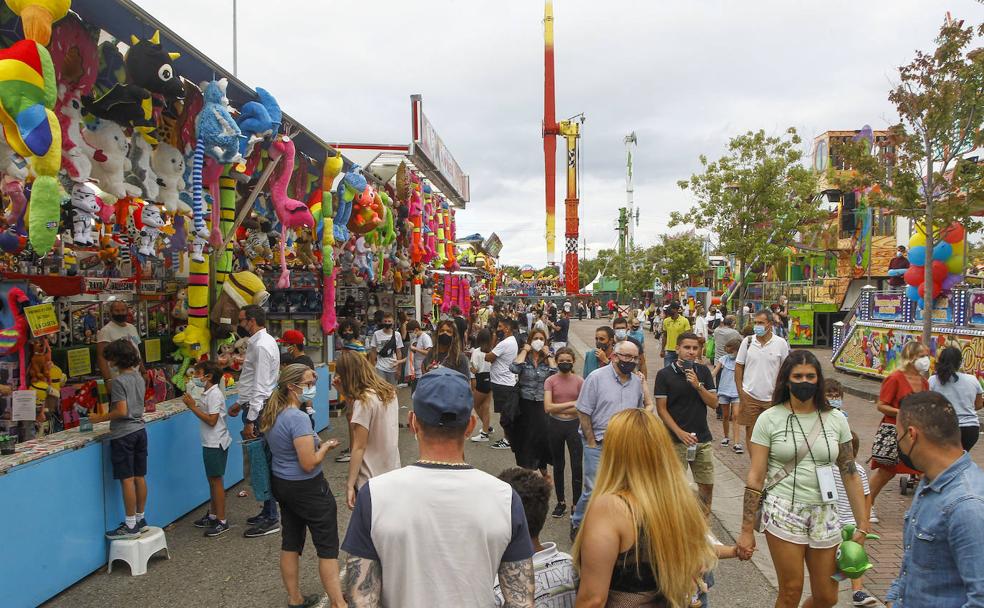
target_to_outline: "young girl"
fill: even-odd
[[[470,370],[472,374],[472,385],[474,409],[481,422],[482,426],[477,434],[470,439],[474,442],[488,442],[493,431],[490,414],[491,392],[491,381],[490,377],[491,363],[485,360],[485,355],[490,351],[491,335],[489,329],[481,329],[476,336],[470,362]]]
[[[565,499],[565,447],[570,456],[572,491],[572,505],[576,505],[581,496],[582,486],[582,443],[578,434],[579,424],[576,405],[584,379],[573,372],[575,357],[574,351],[567,347],[562,347],[554,354],[559,372],[547,378],[544,383],[544,409],[548,415],[547,424],[547,435],[554,469],[553,474],[557,503],[552,515],[555,519],[566,515],[567,505]]]
[[[205,473],[209,484],[211,503],[206,515],[193,523],[196,527],[205,528],[205,537],[216,537],[229,530],[225,514],[225,493],[223,481],[231,438],[227,428],[226,417],[225,397],[219,385],[224,371],[213,361],[202,361],[195,364],[192,382],[199,396],[196,400],[189,391],[183,395],[183,402],[192,413],[201,421],[200,428]]]
[[[725,354],[717,364],[712,373],[716,378],[720,370],[720,377],[718,391],[718,399],[722,412],[722,424],[724,437],[721,441],[721,446],[726,446],[732,442],[734,453],[741,454],[744,450],[738,435],[739,425],[730,423],[736,420],[739,412],[739,397],[735,379],[736,355],[741,343],[741,338],[734,338],[725,345]]]

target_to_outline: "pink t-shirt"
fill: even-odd
[[[579,375],[573,373],[564,375],[559,373],[552,375],[545,380],[544,387],[544,391],[551,391],[551,395],[553,403],[561,403],[577,401],[584,379]],[[553,417],[564,420],[568,420],[576,418],[576,414],[566,415],[549,414]]]
[[[401,467],[398,442],[399,432],[399,405],[396,396],[384,405],[374,392],[369,392],[365,400],[354,400],[352,423],[368,429],[368,440],[357,479],[357,487],[361,487],[369,479]]]

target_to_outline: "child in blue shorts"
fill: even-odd
[[[208,512],[193,523],[196,527],[205,528],[205,537],[216,537],[229,530],[225,512],[225,490],[223,481],[231,438],[227,427],[225,397],[220,385],[223,372],[216,362],[202,361],[195,365],[191,382],[193,386],[183,395],[183,402],[200,421],[200,433],[203,450],[204,471],[209,484],[211,501]],[[197,399],[192,394],[201,395]]]

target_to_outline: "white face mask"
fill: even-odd
[[[931,366],[931,361],[929,356],[923,356],[916,359],[913,363],[913,365],[918,372],[923,373],[928,372]]]
[[[539,352],[544,346],[544,341],[541,339],[535,339],[530,344],[533,351]]]

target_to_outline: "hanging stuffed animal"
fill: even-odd
[[[384,217],[382,210],[382,200],[373,186],[368,185],[353,199],[351,216],[348,222],[349,229],[356,234],[363,235],[378,227]]]
[[[257,87],[256,91],[259,101],[250,101],[244,104],[237,119],[241,132],[239,143],[239,153],[242,158],[248,158],[251,154],[256,143],[276,134],[279,129],[282,115],[279,105],[274,97],[263,88]]]
[[[323,285],[321,326],[324,333],[328,335],[333,334],[338,326],[336,315],[336,285],[338,270],[335,266],[334,257],[335,236],[334,231],[334,214],[335,202],[332,186],[335,179],[340,173],[343,168],[343,158],[340,152],[333,157],[326,158],[322,176],[322,275]]]
[[[77,246],[93,246],[97,243],[94,229],[95,219],[101,208],[97,191],[90,182],[80,182],[73,185],[70,201],[73,213],[73,243]]]
[[[52,24],[65,16],[70,8],[71,0],[5,0],[12,12],[21,17],[24,33],[26,38],[37,42],[43,45],[47,45],[51,37]]]
[[[8,356],[17,354],[19,358],[20,389],[26,388],[26,369],[24,348],[29,335],[29,327],[24,312],[24,307],[29,304],[29,300],[24,291],[14,286],[8,291],[5,303],[13,319],[13,326],[0,330],[0,356]]]
[[[92,166],[91,173],[93,179],[97,180],[100,189],[118,198],[128,197],[127,185],[125,181],[126,172],[130,170],[130,161],[127,156],[129,152],[130,144],[121,127],[116,123],[106,120],[99,120],[81,135],[90,145]]]
[[[158,186],[157,201],[163,204],[168,213],[175,214],[191,215],[192,208],[181,200],[179,194],[185,190],[184,174],[185,170],[185,160],[183,155],[174,147],[169,144],[161,142],[151,156],[151,168],[156,175],[156,182]]]
[[[287,187],[294,169],[295,151],[294,143],[289,137],[283,136],[272,143],[269,150],[270,160],[280,160],[269,181],[270,187],[270,195],[277,218],[286,229],[295,229],[304,226],[312,227],[316,224],[308,207],[303,201],[290,198],[287,193]]]
[[[138,234],[138,254],[148,257],[156,257],[157,249],[157,243],[160,238],[165,222],[161,214],[159,206],[150,202],[142,202],[135,205],[132,216],[133,225]]]
[[[268,220],[259,220],[255,218],[248,218],[242,223],[246,231],[246,236],[243,242],[243,252],[250,265],[254,267],[262,263],[267,263],[273,259],[273,253],[269,243],[268,233],[270,228]]]
[[[256,274],[246,271],[229,274],[220,291],[210,314],[211,328],[216,337],[221,340],[234,333],[239,317],[239,310],[248,305],[265,306],[270,296],[262,280]]]
[[[366,179],[358,172],[360,168],[355,164],[341,179],[336,189],[337,199],[337,206],[334,221],[335,241],[344,242],[349,239],[349,230],[348,226],[353,210],[353,201],[365,191],[368,186]]]
[[[190,324],[174,335],[172,339],[173,343],[178,349],[175,354],[176,358],[180,359],[181,365],[177,372],[171,379],[175,387],[183,391],[186,387],[186,373],[192,363],[197,361],[204,356],[208,355],[210,337],[209,330]]]
[[[238,162],[243,160],[239,153],[239,140],[241,133],[239,127],[231,115],[229,102],[225,95],[228,83],[227,79],[223,79],[202,84],[204,106],[196,121],[196,128],[197,138],[204,141],[206,154],[223,164]]]
[[[90,177],[92,151],[80,134],[83,126],[81,97],[90,93],[98,78],[99,56],[96,39],[99,33],[86,27],[75,13],[69,13],[55,25],[49,48],[57,78],[58,94],[55,109],[62,131],[62,167],[73,181],[87,181]]]
[[[412,226],[410,249],[410,253],[411,259],[414,264],[421,264],[425,258],[426,252],[423,239],[423,205],[420,190],[420,183],[416,175],[410,174],[411,186],[411,190],[408,209],[408,216]]]
[[[151,166],[151,159],[153,150],[143,137],[133,134],[130,150],[130,159],[131,167],[125,177],[128,193],[133,196],[138,196],[147,200],[158,201],[159,187],[157,176]]]
[[[314,270],[317,265],[317,260],[314,254],[314,248],[315,236],[312,228],[303,227],[296,230],[295,242],[296,254],[296,258],[302,266]]]

